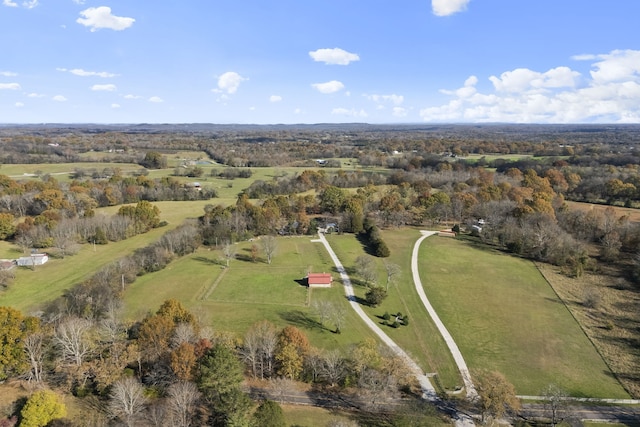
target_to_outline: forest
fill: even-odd
[[[132,324],[121,317],[122,292],[140,276],[166,268],[171,262],[204,246],[231,251],[228,245],[262,236],[312,235],[331,222],[341,232],[357,235],[372,256],[386,258],[390,253],[379,231],[406,227],[448,229],[515,256],[558,267],[566,277],[580,277],[587,272],[598,273],[637,296],[640,291],[640,221],[634,211],[640,207],[640,125],[512,125],[372,126],[363,124],[290,126],[190,125],[84,125],[0,126],[0,239],[19,247],[24,254],[42,250],[56,258],[72,257],[83,245],[106,245],[167,226],[154,202],[207,200],[197,218],[166,231],[159,240],[127,254],[46,304],[38,313],[23,313],[11,307],[0,307],[0,380],[21,381],[38,391],[1,413],[0,425],[228,425],[285,425],[278,403],[256,400],[242,385],[247,378],[271,379],[285,389],[292,381],[318,385],[327,390],[356,390],[359,399],[375,406],[378,395],[388,394],[387,399],[406,398],[401,409],[387,412],[379,425],[432,425],[434,418],[446,425],[446,417],[434,409],[417,408],[416,386],[403,363],[376,342],[362,341],[344,354],[312,346],[304,332],[294,326],[279,328],[267,321],[256,322],[241,336],[209,328],[179,301],[169,299]],[[3,174],[15,165],[78,164],[65,179],[44,171],[27,177]],[[90,410],[84,424],[68,417],[59,393],[78,396]],[[208,179],[252,180],[232,198],[220,197],[220,190],[207,185]],[[619,374],[624,387],[633,397],[640,397],[640,369]],[[206,152],[206,164],[170,165],[168,161],[183,152]],[[328,305],[314,309],[339,331],[343,316],[336,307]],[[14,287],[15,267],[0,268],[0,290]],[[640,368],[637,330],[625,347]],[[287,169],[267,179],[256,176],[260,168]],[[585,305],[599,306],[600,295],[585,296]],[[118,208],[113,215],[100,213],[106,207]]]

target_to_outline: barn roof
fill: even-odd
[[[309,285],[320,284],[324,284],[331,283],[332,281],[332,277],[330,273],[308,273],[307,280],[308,278],[308,283]]]

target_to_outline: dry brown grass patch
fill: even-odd
[[[537,263],[538,268],[564,302],[611,369],[628,392],[635,398],[640,398],[640,294],[623,278],[612,275],[586,272],[581,278],[571,278],[561,273],[560,268],[547,264]]]

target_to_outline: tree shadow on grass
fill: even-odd
[[[374,256],[376,256],[374,248],[372,246],[364,233],[357,233],[355,236],[358,241],[362,246],[363,250],[369,255]]]
[[[364,306],[370,306],[370,304],[364,299],[354,295],[350,296],[345,297],[350,301],[352,301]]]
[[[224,260],[216,259],[211,259],[203,256],[199,256],[193,258],[195,261],[206,264],[213,265],[226,266],[226,264]]]
[[[291,324],[298,327],[309,329],[319,328],[320,329],[325,329],[323,325],[322,325],[316,320],[299,310],[291,310],[293,311],[280,312],[279,315],[282,319]]]

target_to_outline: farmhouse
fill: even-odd
[[[45,253],[35,253],[28,256],[21,257],[16,260],[17,266],[27,266],[42,265],[48,262],[48,255]]]
[[[332,277],[330,273],[308,273],[307,278],[307,285],[310,287],[331,287]]]

